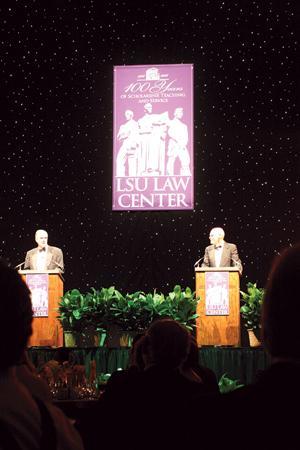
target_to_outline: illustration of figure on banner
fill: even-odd
[[[165,175],[165,149],[167,133],[167,125],[169,121],[168,111],[157,115],[152,113],[152,104],[147,102],[144,106],[144,114],[138,121],[140,140],[140,151],[138,161],[138,176],[150,176]]]
[[[139,132],[138,125],[137,121],[133,119],[134,115],[133,111],[128,109],[125,113],[126,122],[120,126],[119,131],[117,135],[117,139],[122,143],[117,155],[116,162],[116,173],[118,177],[131,176],[136,176],[137,174],[138,157],[139,145]]]
[[[228,283],[228,279],[223,279],[229,275],[225,274],[216,274],[211,273],[212,279],[206,285],[206,296],[205,315],[229,315],[229,298]]]
[[[37,288],[31,289],[31,293],[32,307],[34,313],[34,317],[43,316],[48,315],[48,291],[43,288],[35,287]]]
[[[184,111],[182,107],[175,108],[172,121],[169,118],[169,112],[165,112],[156,114],[153,113],[153,107],[151,103],[144,104],[144,115],[136,121],[132,110],[128,109],[125,112],[126,123],[121,124],[117,135],[117,139],[121,144],[116,159],[116,173],[117,177],[133,176],[172,176],[176,175],[185,176],[191,176],[190,163],[190,155],[187,147],[189,139],[188,128],[186,124],[182,122]]]
[[[168,145],[167,158],[168,156],[166,168],[167,175],[174,175],[174,167],[176,159],[178,158],[180,163],[180,175],[191,176],[190,163],[190,156],[187,148],[188,140],[188,130],[187,125],[180,120],[183,118],[183,108],[177,107],[174,111],[174,119],[169,121],[168,134],[169,138]]]

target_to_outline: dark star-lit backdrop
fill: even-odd
[[[244,266],[243,286],[248,280],[264,285],[270,263],[277,252],[300,239],[299,220],[299,162],[297,143],[299,123],[296,106],[296,61],[297,49],[296,1],[213,0],[201,1],[188,0],[143,2],[80,0],[24,1],[13,0],[1,5],[1,202],[0,221],[1,255],[14,265],[23,261],[26,251],[35,246],[34,233],[37,228],[47,229],[50,244],[63,248],[66,267],[65,288],[88,288],[114,285],[122,291],[157,289],[165,293],[176,284],[194,287],[193,263],[204,253],[210,227],[218,225],[224,227],[227,241],[237,243]],[[112,85],[113,65],[132,64],[162,64],[195,63],[195,210],[190,212],[111,212],[112,149]]]

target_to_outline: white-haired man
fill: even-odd
[[[223,229],[219,227],[214,227],[210,232],[209,237],[211,244],[205,248],[205,253],[203,258],[202,267],[228,267],[233,266],[237,266],[241,275],[243,269],[241,261],[238,254],[237,245],[230,243],[228,243],[224,240],[225,234]]]
[[[44,230],[37,230],[35,234],[35,240],[37,244],[37,247],[27,252],[25,260],[24,269],[35,270],[49,270],[58,269],[63,272],[64,270],[63,254],[61,249],[48,245],[48,233]]]

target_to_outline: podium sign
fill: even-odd
[[[31,297],[33,313],[33,317],[48,317],[48,274],[27,274],[26,277],[26,283],[29,288],[31,292]]]
[[[196,288],[196,294],[200,299],[197,306],[197,312],[199,316],[196,321],[197,328],[196,331],[198,345],[231,346],[240,346],[240,299],[239,272],[236,267],[209,268],[205,267],[195,268]]]
[[[33,332],[29,341],[28,346],[43,346],[58,347],[63,346],[63,330],[57,318],[58,314],[57,310],[59,301],[63,293],[63,279],[59,269],[42,271],[32,270],[20,270],[19,272],[31,291],[32,297],[32,303],[34,314],[32,325]]]
[[[205,290],[206,294],[205,311],[205,315],[229,315],[229,276],[228,272],[207,272],[205,276]]]

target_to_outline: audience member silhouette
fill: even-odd
[[[210,369],[201,365],[199,362],[199,349],[196,340],[191,334],[190,339],[191,341],[190,345],[190,349],[187,357],[180,370],[182,374],[192,381],[198,382],[203,385],[203,393],[208,394],[215,394],[219,393],[219,388],[217,379],[215,373]]]
[[[17,378],[31,393],[34,397],[39,399],[43,401],[50,401],[51,403],[52,398],[50,389],[48,383],[38,375],[38,372],[35,367],[30,361],[26,350],[23,354],[19,363],[15,366],[15,370]]]
[[[108,402],[112,401],[120,396],[127,387],[128,383],[133,383],[137,375],[143,370],[145,366],[142,353],[143,349],[143,344],[144,334],[138,334],[134,337],[130,354],[130,361],[128,369],[115,371],[111,376],[106,385],[105,390],[101,398],[101,402]]]
[[[24,353],[28,339],[32,332],[32,308],[29,289],[15,270],[8,267],[0,261],[0,289],[1,303],[0,326],[0,444],[1,450],[7,449],[11,450],[18,449],[26,450],[39,449],[48,450],[52,449],[69,450],[79,450],[83,449],[80,437],[63,413],[49,402],[43,401],[38,397],[34,397],[31,392],[17,377],[16,367],[20,362],[24,363]],[[26,376],[30,376],[29,370]]]
[[[136,370],[132,376],[128,377],[122,389],[116,388],[117,395],[112,395],[112,388],[109,396],[103,395],[99,402],[98,411],[93,413],[94,419],[87,418],[85,423],[81,424],[81,431],[88,449],[96,449],[97,445],[92,445],[100,439],[93,421],[104,424],[105,433],[101,432],[101,443],[112,448],[118,448],[128,441],[131,449],[166,448],[183,448],[187,437],[192,431],[189,426],[190,408],[195,399],[205,392],[205,385],[197,380],[191,380],[181,373],[181,367],[188,356],[191,342],[190,334],[186,328],[171,319],[163,319],[153,323],[137,344],[138,354],[142,354],[144,370]]]
[[[210,448],[247,449],[260,448],[266,450],[286,449],[291,450],[299,449],[300,445],[298,431],[299,423],[298,410],[300,402],[300,333],[298,309],[300,300],[299,287],[300,261],[300,244],[285,250],[277,257],[272,266],[269,276],[264,297],[262,312],[262,337],[264,346],[271,359],[271,364],[265,371],[261,372],[256,382],[227,394],[220,396],[220,400],[212,403],[208,407],[207,414],[211,415],[213,410],[218,411],[218,431],[210,443]],[[214,427],[204,421],[203,426],[208,425],[209,434],[214,436],[213,431]]]
[[[134,368],[140,371],[144,370],[145,366],[142,354],[142,344],[145,333],[139,333],[134,336],[132,343],[132,346],[130,354],[130,364],[129,368]]]

